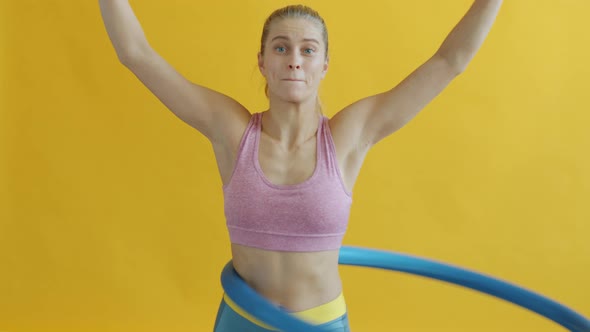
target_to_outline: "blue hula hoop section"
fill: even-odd
[[[573,332],[590,332],[590,321],[578,313],[559,303],[548,298],[505,281],[462,268],[419,257],[387,251],[358,247],[344,246],[340,249],[339,264],[343,265],[362,266],[397,271],[432,278],[479,291],[513,303],[524,308],[528,309],[553,321]],[[301,331],[320,332],[324,330],[299,319],[262,297],[243,280],[235,271],[231,261],[225,265],[221,275],[221,281],[223,289],[234,302],[256,318],[284,332],[297,332]]]

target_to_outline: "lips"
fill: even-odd
[[[293,81],[298,82],[296,81],[303,82],[304,82],[304,80],[298,79],[282,79],[285,81]]]

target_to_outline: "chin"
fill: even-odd
[[[296,91],[290,91],[279,95],[282,99],[288,102],[295,103],[302,103],[308,100],[310,97],[308,94]]]

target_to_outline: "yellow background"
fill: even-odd
[[[224,223],[222,190],[212,149],[206,138],[174,116],[118,61],[102,23],[97,1],[59,1],[7,0],[0,1],[1,41],[0,187],[0,331],[211,331],[222,292],[218,275],[230,256],[228,235]],[[507,0],[486,42],[466,71],[406,127],[378,144],[367,157],[354,191],[354,202],[345,244],[397,251],[439,260],[501,278],[548,296],[590,317],[590,102],[588,98],[590,3],[582,0]],[[301,1],[320,11],[329,26],[332,64],[320,92],[328,117],[355,100],[393,87],[436,51],[442,40],[468,9],[472,1],[315,1]],[[267,14],[289,2],[265,0],[211,1],[131,1],[152,46],[188,79],[232,96],[254,112],[265,110],[264,84],[255,64],[262,25]],[[512,304],[456,286],[405,274],[342,266],[342,275],[353,331],[564,331],[557,324]]]

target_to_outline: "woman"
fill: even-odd
[[[464,70],[486,38],[503,0],[477,0],[434,55],[398,85],[390,90],[358,101],[343,109],[330,119],[321,114],[318,96],[319,83],[325,76],[329,65],[327,28],[319,14],[306,6],[290,6],[274,11],[264,24],[258,61],[260,71],[267,81],[268,110],[253,114],[231,98],[188,81],[178,73],[150,47],[127,0],[100,0],[100,7],[107,32],[122,63],[134,73],[174,114],[207,137],[212,143],[223,184],[227,224],[230,237],[234,268],[241,277],[264,297],[305,320],[333,331],[350,331],[338,268],[338,252],[347,226],[352,196],[351,192],[365,156],[371,147],[406,124]],[[215,331],[273,331],[271,327],[251,317],[225,295],[221,303],[215,325]]]

